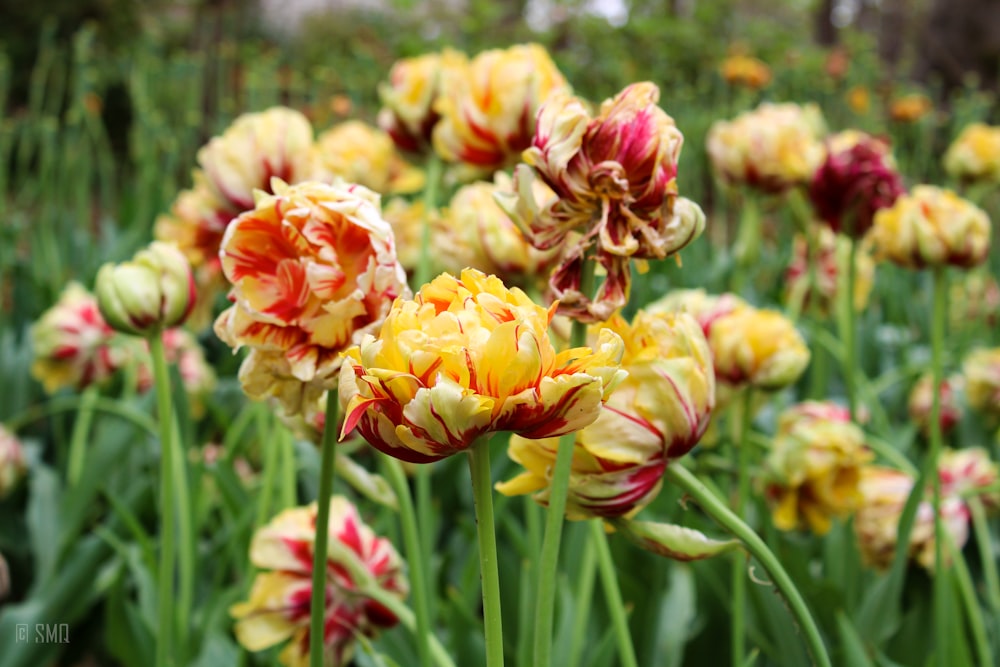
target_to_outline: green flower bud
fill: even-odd
[[[112,328],[122,332],[146,337],[164,329],[182,324],[193,309],[195,302],[195,287],[191,267],[181,251],[172,244],[156,241],[137,253],[132,260],[118,264],[107,263],[98,271],[95,289],[101,314]]]

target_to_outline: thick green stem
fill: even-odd
[[[742,296],[745,292],[747,275],[750,266],[756,262],[760,251],[760,208],[756,193],[747,190],[744,194],[738,234],[734,248],[734,264],[731,285],[732,292]]]
[[[469,448],[468,453],[477,525],[477,533],[481,570],[487,667],[502,667],[504,662],[502,623],[499,576],[493,508],[489,442],[488,438],[481,438]]]
[[[395,458],[384,456],[389,481],[393,488],[398,502],[405,546],[413,592],[413,597],[416,615],[416,638],[419,663],[422,667],[431,666],[430,639],[432,635],[427,573],[423,545],[420,535],[417,517],[411,497],[408,483],[400,462]]]
[[[174,473],[175,497],[177,516],[178,544],[178,575],[179,591],[175,611],[177,619],[178,658],[184,662],[192,656],[184,654],[188,647],[191,613],[193,606],[195,582],[195,549],[196,531],[194,527],[188,478],[186,450],[181,439],[181,430],[179,424],[175,421],[173,429],[174,442],[171,457]]]
[[[99,396],[99,391],[96,385],[90,385],[82,394],[78,415],[74,425],[70,444],[67,474],[70,485],[75,486],[79,481],[84,467],[88,437],[95,410],[95,404]]]
[[[539,578],[537,595],[533,663],[534,667],[550,667],[558,564],[568,487],[576,435],[570,432],[559,439],[557,454],[550,483],[550,489],[545,528],[539,564]],[[578,321],[573,321],[570,347],[575,348],[584,345],[586,334],[586,326]],[[589,263],[584,270],[583,291],[588,294],[593,281],[593,266]]]
[[[750,458],[751,448],[748,439],[752,417],[752,389],[747,387],[741,401],[736,404],[734,412],[729,416],[734,425],[732,433],[732,446],[737,449],[738,462],[737,479],[737,493],[734,511],[741,520],[750,494]],[[731,581],[732,589],[731,661],[734,667],[742,667],[746,654],[746,560],[744,554],[737,552],[732,557]]]
[[[329,543],[329,518],[336,454],[338,423],[338,397],[336,391],[330,390],[327,397],[326,416],[322,444],[319,488],[317,502],[316,534],[314,554],[311,604],[310,629],[310,667],[324,667],[326,594],[327,558]]]
[[[431,257],[431,235],[432,221],[437,205],[438,192],[443,168],[442,160],[432,153],[426,164],[426,183],[423,195],[424,215],[421,238],[421,251],[414,275],[414,292],[431,279],[432,266]]]
[[[760,561],[788,603],[790,611],[804,633],[806,642],[815,663],[821,667],[831,667],[831,663],[818,628],[801,594],[777,558],[758,535],[687,469],[676,462],[667,467],[665,475],[669,482],[676,485],[696,501],[711,518],[743,542],[749,552]]]
[[[590,523],[590,538],[596,549],[599,569],[606,601],[615,632],[622,667],[638,667],[633,644],[629,629],[615,568],[602,521],[593,519]]]
[[[170,380],[162,338],[158,332],[149,339],[157,401],[161,453],[160,470],[160,495],[161,513],[160,558],[158,576],[158,632],[156,654],[156,667],[174,666],[174,628],[173,619],[175,552],[175,510],[173,468],[171,451],[174,443],[172,431],[174,421],[171,398]]]
[[[941,481],[937,468],[938,460],[942,447],[940,387],[943,379],[943,351],[945,330],[947,281],[944,267],[936,267],[933,272],[933,302],[931,328],[932,399],[930,419],[930,445],[925,465],[931,480],[934,518],[935,553],[933,594],[934,598],[933,611],[936,640],[936,663],[942,667],[947,667],[949,641],[947,608],[945,599],[947,580],[944,574],[944,532],[941,517]]]

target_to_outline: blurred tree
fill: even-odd
[[[946,88],[955,88],[965,84],[967,75],[975,74],[981,86],[996,90],[1000,84],[1000,3],[995,0],[933,0],[921,37],[917,75],[923,79],[934,73],[940,77]]]

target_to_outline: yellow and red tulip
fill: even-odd
[[[810,401],[793,406],[780,415],[776,434],[766,462],[767,476],[767,493],[772,502],[772,517],[776,527],[784,531],[806,528],[819,535],[828,533],[834,517],[845,518],[857,509],[862,499],[859,484],[862,469],[873,457],[864,445],[864,433],[851,420],[847,410],[833,403]]]
[[[963,363],[963,370],[966,398],[971,408],[976,411],[990,417],[1000,417],[1000,347],[976,349],[967,355]]]
[[[264,111],[245,114],[237,118],[222,135],[214,138],[199,150],[197,160],[204,174],[206,187],[220,200],[226,204],[233,215],[255,208],[254,190],[270,191],[273,177],[292,184],[319,176],[311,124],[306,117],[298,111],[283,107],[274,107]]]
[[[847,237],[836,234],[826,225],[814,225],[810,232],[814,235],[814,254],[810,254],[809,242],[803,234],[796,234],[793,240],[791,261],[785,273],[785,300],[790,303],[796,299],[804,306],[817,300],[818,311],[825,314],[833,311],[837,300],[837,292],[842,283],[840,276],[841,259],[849,250]],[[871,253],[871,244],[862,240],[856,248],[853,306],[856,311],[862,311],[867,304],[873,286],[875,271],[875,263]]]
[[[426,54],[397,61],[390,70],[388,81],[379,85],[378,92],[383,106],[378,116],[378,125],[387,132],[400,150],[413,153],[422,153],[430,150],[432,133],[440,117],[434,105],[441,93],[443,82],[452,72],[463,72],[468,65],[466,54],[450,49],[446,49],[439,53]]]
[[[391,227],[381,216],[377,194],[358,185],[307,183],[291,186],[275,180],[273,196],[261,194],[256,208],[241,215],[229,226],[220,251],[223,271],[233,285],[231,297],[235,304],[219,316],[215,329],[221,339],[236,349],[244,345],[253,348],[241,367],[240,378],[245,391],[253,398],[278,397],[289,414],[300,412],[302,402],[336,386],[342,351],[359,340],[364,333],[378,330],[394,298],[409,293],[403,270],[396,257]]]
[[[894,560],[901,514],[914,483],[914,478],[906,473],[882,466],[867,466],[862,471],[860,485],[862,500],[854,516],[854,528],[863,560],[869,565],[881,569],[887,568]],[[927,570],[934,570],[935,548],[934,511],[930,502],[925,498],[919,504],[910,537],[908,548],[908,555]],[[952,496],[942,499],[940,514],[943,526],[960,550],[968,538],[969,509],[960,498]]]
[[[334,178],[338,177],[348,182],[358,184],[382,194],[404,194],[419,191],[424,185],[424,174],[418,169],[408,164],[396,150],[390,136],[385,132],[360,121],[353,120],[341,123],[320,134],[316,142],[319,165]]]
[[[986,259],[990,245],[990,220],[983,210],[949,190],[927,185],[918,185],[908,194],[898,198],[892,207],[878,210],[871,234],[877,256],[907,268],[918,268],[948,265],[969,268],[978,265]]]
[[[230,612],[234,618],[237,641],[249,651],[260,651],[290,639],[278,660],[287,667],[305,667],[309,664],[310,614],[317,509],[315,504],[283,511],[254,535],[250,550],[250,562],[262,571],[256,576],[248,600],[232,606]],[[399,555],[387,539],[378,537],[361,520],[355,507],[343,496],[334,496],[330,501],[330,522],[328,526],[331,547],[324,565],[327,569],[324,651],[324,664],[339,667],[350,663],[356,636],[373,636],[379,629],[394,626],[398,620],[389,610],[365,593],[374,586],[402,600],[408,594],[408,586]],[[365,576],[358,581],[359,571]]]
[[[75,281],[64,289],[57,303],[44,313],[31,328],[30,335],[33,347],[34,359],[31,369],[32,375],[41,382],[46,392],[52,393],[63,387],[79,389],[104,381],[123,365],[127,355],[123,349],[114,344],[115,333],[102,317],[95,297]]]
[[[992,460],[988,451],[981,446],[962,449],[945,449],[941,454],[938,461],[938,472],[941,483],[941,492],[944,497],[952,496],[962,498],[977,496],[991,509],[1000,508],[1000,493],[997,489],[997,483],[1000,477],[997,464]]]
[[[908,412],[910,416],[924,433],[929,433],[933,396],[933,379],[929,373],[922,376],[913,387],[908,398]],[[946,433],[952,429],[959,421],[962,415],[955,391],[959,378],[942,378],[939,388],[940,414],[939,416],[941,432]]]
[[[781,192],[791,187],[807,183],[823,160],[825,155],[822,139],[825,134],[825,124],[818,107],[813,104],[801,106],[792,103],[780,104],[764,103],[755,109],[740,115],[731,121],[716,121],[710,129],[705,144],[714,170],[725,181],[736,184],[743,184],[767,192]]]
[[[443,74],[441,93],[434,105],[441,118],[433,129],[433,144],[437,153],[446,161],[462,163],[470,173],[479,175],[492,173],[516,162],[524,149],[530,145],[535,132],[536,117],[540,105],[555,91],[569,86],[543,47],[537,44],[522,44],[503,49],[488,50],[480,53],[466,66],[446,70]]]
[[[346,415],[342,436],[355,428],[377,449],[408,462],[431,462],[465,450],[480,437],[496,431],[510,431],[533,439],[558,436],[579,430],[596,420],[600,406],[625,374],[618,368],[624,347],[620,336],[609,330],[601,331],[595,347],[555,351],[547,331],[556,307],[545,308],[532,302],[519,288],[507,289],[499,279],[468,268],[457,278],[445,273],[423,287],[413,299],[397,299],[377,338],[369,335],[346,353],[338,392]]]
[[[767,64],[757,58],[742,54],[738,54],[727,57],[721,64],[720,72],[724,80],[730,85],[741,86],[754,90],[762,88],[768,85],[772,78],[772,73]]]
[[[951,177],[967,181],[1000,182],[1000,127],[987,125],[982,123],[974,123],[965,127],[946,152],[943,159],[945,169]]]
[[[687,314],[668,313],[652,314],[639,311],[631,324],[618,315],[602,325],[616,332],[624,342],[622,369],[628,373],[604,405],[596,421],[576,434],[567,502],[567,518],[616,517],[633,513],[656,497],[667,462],[684,455],[698,442],[708,425],[714,402],[714,378],[708,345],[697,322]],[[497,485],[497,490],[508,495],[532,493],[537,501],[547,504],[558,439],[532,440],[513,436],[508,455],[526,469],[511,480]]]

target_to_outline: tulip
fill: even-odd
[[[660,91],[653,83],[643,82],[628,86],[614,98],[604,101],[597,116],[592,118],[583,101],[566,93],[554,94],[539,112],[538,127],[532,146],[524,154],[525,165],[518,167],[515,178],[516,195],[498,199],[536,248],[548,249],[567,244],[562,263],[553,274],[549,284],[561,304],[560,313],[590,322],[603,321],[627,301],[630,284],[629,260],[663,259],[674,255],[702,233],[706,216],[695,203],[677,196],[676,174],[683,137],[670,116],[657,106]],[[580,269],[587,259],[595,259],[607,276],[597,296],[581,293]],[[539,177],[556,195],[539,199],[531,187]]]
[[[753,387],[768,390],[776,390],[792,384],[801,376],[810,360],[810,352],[804,340],[789,320],[779,312],[748,307],[736,310],[714,322],[709,333],[709,344],[712,349],[717,378],[720,382],[735,386],[748,384]]]
[[[981,264],[987,257],[990,241],[990,222],[985,212],[951,191],[928,185],[915,186],[911,193],[900,197],[892,207],[879,210],[875,217],[872,237],[877,257],[888,259],[900,266],[919,269],[924,267],[950,265],[968,268]]]
[[[479,54],[465,67],[446,70],[443,76],[441,92],[433,107],[441,116],[433,131],[434,150],[446,161],[463,163],[470,174],[489,174],[517,162],[522,151],[530,145],[535,131],[535,121],[539,106],[555,91],[569,86],[543,47],[536,43],[484,51]]]
[[[576,434],[566,509],[566,518],[615,517],[632,514],[656,497],[667,462],[684,455],[698,442],[708,425],[714,402],[714,378],[708,345],[698,323],[690,315],[674,313],[651,314],[639,311],[630,325],[619,315],[603,324],[622,337],[624,344],[622,367],[628,374],[604,405],[596,421]],[[513,436],[508,454],[526,470],[495,488],[506,495],[533,493],[535,499],[546,505],[558,444],[558,439],[531,440]]]
[[[263,571],[256,575],[248,600],[232,606],[229,611],[235,620],[236,639],[249,651],[259,651],[291,639],[279,656],[279,662],[288,667],[306,667],[309,663],[311,585],[317,509],[314,505],[285,510],[255,534],[250,547],[250,559],[253,566]],[[394,626],[399,619],[365,592],[377,588],[401,600],[407,596],[408,586],[399,555],[387,539],[378,537],[361,520],[355,507],[343,496],[334,496],[330,501],[329,537],[331,545],[325,565],[327,569],[324,651],[324,664],[340,667],[350,664],[356,636],[373,637],[379,629]]]
[[[963,363],[963,372],[965,379],[965,392],[967,401],[972,409],[990,417],[1000,417],[1000,347],[996,348],[974,350],[966,357]]]
[[[920,378],[911,391],[908,401],[908,411],[910,416],[925,434],[930,432],[930,418],[933,399],[933,381],[930,374],[925,374]],[[955,392],[956,379],[950,379],[944,378],[939,387],[940,423],[942,433],[948,432],[957,424],[961,417],[961,410],[958,404]]]
[[[832,517],[845,518],[856,510],[861,500],[859,485],[862,467],[873,458],[864,445],[864,433],[851,421],[848,410],[834,404],[823,402],[807,402],[793,406],[780,415],[777,432],[766,463],[768,483],[766,492],[773,502],[772,517],[777,528],[787,531],[807,527],[820,536],[830,531]]]
[[[22,445],[15,435],[9,431],[0,423],[0,499],[4,498],[14,490],[24,476],[27,470],[27,466]]]
[[[975,322],[983,322],[989,327],[995,326],[1000,309],[1000,284],[989,272],[974,271],[963,273],[958,280],[951,283],[949,291],[949,324],[952,330],[957,331]]]
[[[938,461],[938,472],[941,482],[941,491],[943,496],[964,498],[978,494],[988,508],[995,509],[1000,507],[1000,493],[996,487],[1000,475],[997,464],[992,461],[987,450],[981,447],[973,447],[959,450],[946,449],[942,452]]]
[[[468,268],[457,278],[444,273],[423,287],[413,300],[397,299],[377,338],[370,335],[346,352],[339,393],[345,416],[342,438],[356,427],[369,444],[394,457],[415,463],[430,462],[466,450],[479,438],[495,431],[510,431],[532,439],[559,436],[586,427],[598,417],[599,408],[625,374],[618,369],[624,346],[620,337],[609,329],[600,333],[595,347],[555,351],[547,331],[556,307],[546,309],[533,303],[520,289],[507,289],[499,279]]]
[[[840,286],[840,254],[849,252],[847,236],[835,234],[826,224],[813,227],[815,254],[811,255],[808,241],[804,235],[798,234],[793,238],[791,261],[785,272],[785,298],[789,303],[795,298],[802,298],[801,304],[811,304],[813,299],[817,299],[819,313],[828,313],[833,310],[837,301],[837,291]],[[875,263],[871,255],[870,244],[861,240],[856,249],[854,290],[852,304],[856,311],[862,311],[867,304],[874,283]],[[812,263],[815,263],[815,283],[811,283]]]
[[[379,85],[378,92],[383,105],[377,119],[380,127],[387,132],[400,150],[413,153],[427,152],[430,148],[432,132],[440,117],[435,108],[436,101],[441,94],[443,81],[453,72],[462,72],[467,66],[467,57],[458,51],[446,49],[439,53],[426,54],[397,61],[391,68],[388,81]]]
[[[883,570],[891,565],[895,556],[899,523],[904,506],[914,484],[914,478],[901,471],[879,466],[867,466],[862,471],[860,486],[862,501],[855,514],[854,527],[862,557],[866,563]],[[931,503],[924,499],[919,504],[911,533],[907,553],[928,571],[934,571],[935,547],[934,512]],[[957,548],[961,549],[968,538],[969,510],[962,500],[952,496],[943,499],[940,510],[942,526],[950,535]]]
[[[901,123],[912,123],[916,122],[925,116],[933,109],[933,105],[929,98],[921,94],[908,94],[896,98],[891,101],[888,112],[891,120]]]
[[[212,139],[198,151],[197,160],[204,174],[205,184],[216,197],[227,204],[230,211],[234,216],[255,206],[254,190],[269,190],[273,177],[292,184],[318,177],[317,158],[313,141],[313,130],[307,118],[297,111],[283,107],[274,107],[264,111],[245,114],[237,118],[222,135]]]
[[[113,329],[126,333],[146,337],[160,334],[164,329],[182,325],[195,307],[196,291],[194,278],[190,264],[177,246],[161,241],[154,241],[148,247],[137,252],[132,260],[117,264],[107,263],[98,270],[95,288],[98,305],[104,318]]]
[[[30,330],[34,356],[31,372],[42,384],[47,393],[52,393],[64,386],[79,390],[104,381],[123,365],[126,355],[121,347],[115,344],[115,333],[101,315],[96,298],[78,283],[72,282],[64,289],[57,303],[43,314]]]
[[[765,103],[754,110],[740,115],[732,121],[717,121],[710,128],[706,142],[706,148],[714,170],[726,181],[736,184],[742,183],[765,192],[777,193],[809,181],[824,158],[825,153],[821,140],[825,132],[825,125],[819,109],[814,105],[777,104]]]
[[[723,62],[720,69],[723,79],[731,85],[742,86],[752,90],[756,90],[767,86],[772,78],[771,70],[764,62],[759,59],[744,55],[737,54],[726,58]]]
[[[413,193],[424,187],[424,177],[420,170],[409,165],[395,149],[391,138],[387,133],[359,121],[348,121],[335,126],[321,134],[316,141],[319,165],[334,177],[338,177],[348,182],[358,184],[380,193]]]
[[[834,232],[843,233],[854,238],[860,238],[871,228],[876,211],[891,206],[904,191],[902,180],[893,165],[888,142],[873,137],[849,135],[848,141],[852,144],[842,148],[830,141],[828,154],[813,176],[809,192],[810,198],[819,216]]]
[[[1000,127],[987,125],[982,123],[974,123],[965,127],[946,152],[943,159],[945,170],[954,178],[969,182],[975,181],[1000,182]]]

